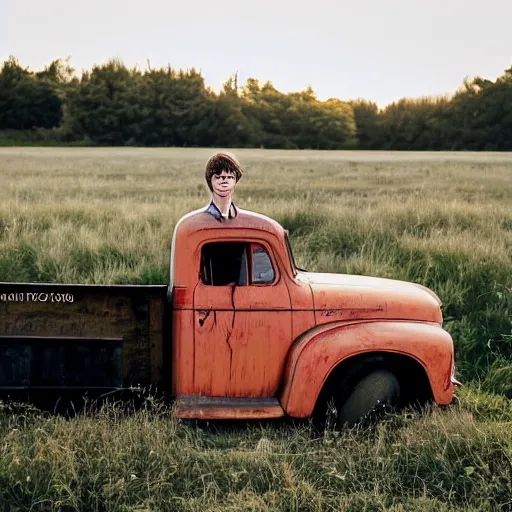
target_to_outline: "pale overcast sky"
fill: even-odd
[[[217,90],[230,75],[238,70],[240,85],[249,77],[272,82],[282,92],[299,91],[311,85],[321,101],[333,96],[345,100],[361,97],[375,101],[381,106],[401,97],[417,97],[455,92],[466,76],[479,75],[493,80],[512,64],[512,0],[313,0],[261,0],[257,2],[226,0],[88,0],[81,2],[69,0],[0,0],[0,58],[2,62],[12,53],[23,65],[37,71],[57,58],[70,56],[70,64],[79,71],[119,56],[129,67],[137,64],[144,69],[148,58],[154,67],[170,65],[175,68],[195,68],[201,71],[207,84]]]

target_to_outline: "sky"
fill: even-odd
[[[229,77],[237,71],[240,85],[249,77],[272,82],[277,89],[285,93],[304,90],[309,84],[321,101],[332,97],[347,100],[361,98],[374,101],[381,107],[403,97],[413,98],[451,94],[460,87],[465,77],[481,76],[493,81],[512,65],[512,0],[338,0],[136,0],[88,0],[84,2],[65,0],[0,0],[0,62],[14,54],[22,66],[38,71],[57,58],[67,58],[77,73],[117,57],[128,66],[146,70],[148,59],[152,67],[194,68],[201,71],[207,85],[218,91]]]

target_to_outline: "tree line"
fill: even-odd
[[[12,140],[59,143],[82,143],[86,145],[253,147],[295,149],[470,150],[512,150],[512,66],[494,81],[479,77],[465,80],[453,96],[402,99],[379,109],[375,102],[361,99],[346,102],[335,98],[320,102],[311,87],[301,92],[282,93],[269,81],[263,83],[250,77],[243,86],[239,86],[236,74],[226,80],[219,94],[207,86],[202,75],[194,69],[177,70],[170,67],[144,70],[126,67],[121,60],[115,59],[76,76],[66,60],[57,59],[40,71],[32,71],[21,66],[14,56],[4,62],[0,71],[0,130]]]

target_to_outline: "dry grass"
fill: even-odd
[[[239,150],[238,154],[247,172],[236,191],[239,205],[272,216],[284,223],[301,215],[321,219],[326,229],[341,225],[354,233],[388,236],[410,250],[441,250],[510,264],[512,248],[512,156],[500,154],[401,153],[381,152],[311,152]],[[107,244],[145,261],[134,263],[134,275],[146,264],[164,269],[172,228],[181,215],[206,203],[208,196],[202,173],[204,163],[213,150],[199,149],[94,149],[2,148],[0,152],[0,238],[3,248],[14,248],[24,241],[54,261],[56,280],[111,282],[116,279],[115,269],[109,268],[104,275],[75,272],[65,261],[71,247],[96,252]],[[315,264],[301,248],[298,240],[297,258]],[[119,271],[124,277],[126,270],[123,266]]]

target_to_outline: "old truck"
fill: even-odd
[[[0,283],[0,389],[4,394],[54,392],[98,392],[102,394],[148,386],[165,391],[175,401],[175,414],[181,418],[305,418],[325,414],[330,403],[341,423],[355,423],[379,404],[404,404],[430,401],[440,405],[452,403],[456,381],[452,336],[443,328],[441,302],[434,292],[418,284],[364,276],[306,272],[296,267],[287,232],[279,223],[263,215],[240,209],[236,218],[220,222],[202,209],[184,216],[175,226],[170,249],[170,276],[169,285],[95,285],[23,283]]]

